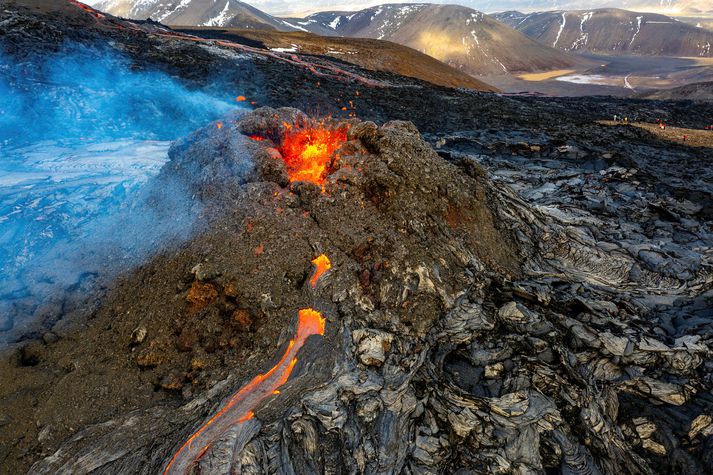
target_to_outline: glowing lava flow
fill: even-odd
[[[273,394],[278,394],[277,389],[286,383],[297,362],[296,356],[310,335],[324,335],[326,319],[318,311],[308,308],[299,311],[298,324],[295,339],[290,341],[286,351],[278,363],[265,374],[257,376],[230,398],[223,408],[212,417],[196,432],[189,439],[175,454],[164,470],[164,475],[171,474],[177,474],[186,475],[190,473],[192,465],[204,455],[215,441],[219,439],[232,427],[236,424],[244,422],[254,417],[253,410],[261,401]]]
[[[76,0],[69,0],[69,3],[74,5],[91,14],[97,19],[101,19],[105,18],[105,15],[87,5]]]
[[[322,254],[310,262],[315,265],[315,270],[313,275],[310,280],[310,285],[314,288],[317,282],[324,273],[328,271],[332,267],[330,259],[326,255]]]
[[[327,172],[335,153],[347,140],[347,129],[343,127],[331,127],[321,124],[315,127],[290,130],[284,136],[280,150],[284,161],[287,166],[290,181],[307,181],[320,185],[324,184]]]

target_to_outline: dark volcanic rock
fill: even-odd
[[[282,187],[250,172],[232,186],[209,186],[208,203],[226,204],[225,194],[236,200],[226,218],[218,218],[211,230],[188,245],[184,255],[200,256],[200,272],[212,277],[215,288],[227,289],[249,308],[261,308],[264,321],[288,330],[290,310],[314,300],[328,317],[326,339],[313,342],[301,357],[305,365],[276,398],[260,406],[255,423],[238,425],[212,446],[198,464],[201,472],[233,470],[245,473],[336,471],[348,465],[363,473],[397,469],[416,473],[447,472],[462,469],[509,473],[560,469],[567,473],[658,473],[661,466],[682,466],[686,474],[711,468],[704,449],[712,432],[705,418],[713,408],[707,337],[685,327],[668,336],[644,307],[646,294],[687,295],[662,269],[650,268],[643,280],[622,269],[636,263],[605,254],[542,211],[530,207],[461,160],[449,164],[433,152],[410,123],[394,122],[380,126],[351,120],[349,138],[332,167],[324,192],[305,182]],[[190,428],[212,405],[200,397],[175,410],[167,420],[167,404],[112,418],[112,422],[89,427],[51,456],[33,466],[33,472],[156,472],[190,433]],[[188,155],[203,163],[221,162],[220,147],[203,145],[236,140],[246,131],[275,139],[252,144],[257,170],[261,161],[280,160],[278,127],[304,125],[310,120],[298,111],[262,109],[222,128],[208,128],[174,148],[172,170],[180,170]],[[334,265],[325,283],[313,291],[293,271],[306,276],[310,250],[330,254]],[[179,375],[170,371],[176,350],[148,344],[166,357],[149,362],[168,371],[156,383],[169,392],[183,387]],[[149,294],[133,301],[132,312],[145,313],[155,298]],[[107,300],[106,309],[114,308],[133,284],[130,278],[117,295]],[[150,334],[160,331],[166,320],[158,314],[148,322]],[[709,287],[710,275],[694,271],[688,280]],[[209,396],[218,397],[238,381],[230,377]],[[270,347],[252,346],[254,352],[269,362]],[[148,430],[167,441],[157,450],[157,439],[136,433]],[[212,166],[196,182],[212,184]],[[116,447],[116,440],[131,440],[130,449]],[[157,272],[166,264],[159,261],[150,265]],[[275,287],[274,274],[287,277]]]
[[[234,391],[274,363],[294,333],[297,309],[313,306],[327,315],[327,333],[303,346],[291,381],[256,409],[256,416],[215,443],[200,462],[200,473],[344,472],[475,473],[706,473],[713,470],[711,327],[710,148],[694,148],[634,127],[597,122],[616,114],[700,128],[711,115],[711,106],[677,102],[506,97],[442,88],[317,57],[295,57],[234,45],[197,41],[152,24],[136,24],[96,15],[64,2],[11,1],[0,13],[0,40],[4,53],[18,58],[58,48],[66,41],[110,46],[128,54],[137,68],[162,68],[196,88],[227,87],[251,96],[259,104],[296,106],[334,116],[331,123],[349,126],[348,139],[331,165],[325,188],[288,179],[280,154],[283,127],[311,124],[309,116],[292,109],[260,109],[246,116],[232,115],[175,143],[159,179],[180,179],[190,187],[202,212],[202,232],[179,249],[163,253],[111,285],[85,309],[75,297],[75,318],[52,329],[62,338],[50,344],[29,343],[0,360],[0,414],[12,414],[12,423],[0,426],[0,462],[3,473],[158,473],[186,438]],[[334,266],[314,290],[309,284],[310,260],[325,252]],[[340,105],[354,96],[359,116],[377,123],[347,119]],[[258,134],[267,140],[253,141],[245,134]]]

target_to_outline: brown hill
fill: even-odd
[[[669,89],[646,93],[639,96],[644,98],[653,99],[689,100],[707,102],[713,102],[713,81],[710,82],[696,83]]]
[[[207,38],[216,38],[242,42],[246,40],[259,43],[262,47],[280,52],[298,52],[302,54],[327,56],[371,70],[390,72],[419,79],[439,86],[474,89],[480,91],[498,91],[496,88],[416,50],[387,41],[361,38],[324,37],[304,32],[283,32],[262,30],[184,27],[180,31]]]

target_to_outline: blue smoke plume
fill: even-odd
[[[17,60],[0,54],[0,277],[0,331],[31,326],[28,318],[41,306],[60,299],[67,290],[86,285],[86,281],[114,275],[143,261],[169,244],[188,239],[200,208],[180,184],[163,181],[157,190],[151,180],[165,163],[170,142],[224,115],[233,105],[230,96],[189,89],[163,72],[133,69],[129,59],[109,49],[69,45],[60,52]]]

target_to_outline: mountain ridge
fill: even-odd
[[[417,50],[468,74],[478,76],[489,76],[570,68],[585,62],[566,53],[539,43],[483,13],[463,6],[422,3],[385,4],[353,12],[322,12],[303,18],[279,18],[273,17],[237,0],[217,0],[209,5],[193,0],[104,0],[96,7],[112,14],[138,19],[150,18],[171,26],[189,26],[243,28],[260,30],[299,31],[309,32],[324,36],[337,36],[386,40]]]
[[[246,3],[236,0],[215,0],[209,4],[196,0],[102,0],[93,6],[112,15],[128,18],[143,20],[149,18],[170,26],[190,26],[227,27],[263,29],[270,29],[282,31],[290,31],[299,30],[288,22],[268,14]]]
[[[416,49],[473,75],[510,74],[516,72],[528,72],[566,68],[578,65],[578,59],[548,46],[542,45],[482,12],[458,5],[442,5],[423,3],[406,4],[385,4],[350,13],[340,12],[322,12],[305,18],[324,27],[331,27],[338,35],[350,37],[363,37],[388,40]]]
[[[539,12],[530,14],[513,11],[505,12],[493,15],[499,20],[509,25],[533,39],[564,51],[615,54],[634,54],[658,56],[713,57],[713,31],[694,26],[669,16],[653,13],[642,13],[619,9],[594,9],[588,10]]]

